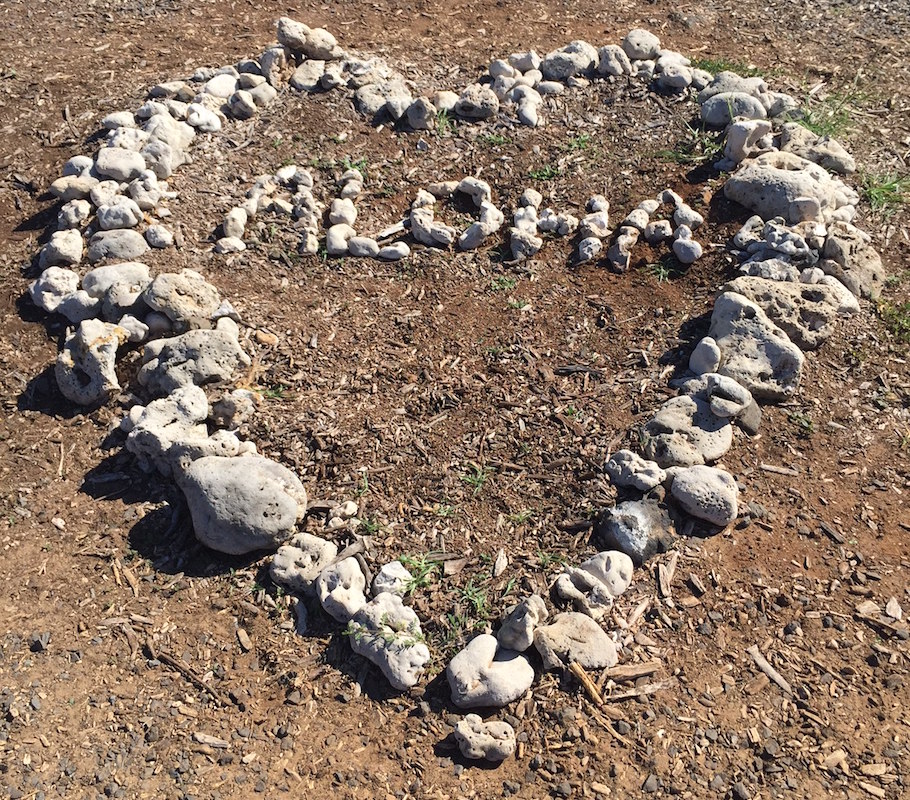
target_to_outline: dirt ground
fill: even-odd
[[[604,680],[605,704],[596,706],[571,674],[544,673],[527,697],[490,717],[511,721],[520,737],[517,755],[495,768],[462,760],[449,735],[457,718],[442,671],[449,657],[519,597],[545,588],[562,566],[592,553],[591,522],[616,499],[601,466],[671,392],[666,383],[707,329],[713,294],[734,268],[724,245],[748,214],[723,200],[718,175],[697,160],[682,164],[694,106],[627,85],[599,83],[551,102],[543,129],[471,124],[421,135],[371,129],[344,95],[282,96],[268,112],[197,145],[195,161],[172,179],[179,248],[149,255],[154,270],[197,268],[240,310],[253,367],[240,379],[263,397],[249,435],[263,453],[295,469],[315,501],[357,500],[373,563],[432,555],[426,582],[411,598],[435,658],[426,680],[410,694],[395,694],[313,603],[305,636],[296,633],[288,598],[268,580],[268,558],[230,559],[197,546],[179,491],[164,478],[143,474],[122,447],[116,425],[133,398],[128,392],[98,411],[76,414],[56,390],[50,368],[65,334],[64,322],[38,312],[25,294],[40,243],[57,212],[45,190],[70,156],[89,151],[101,116],[140,105],[150,84],[261,53],[282,14],[331,30],[345,48],[381,55],[424,90],[463,87],[493,58],[532,47],[542,53],[578,38],[605,45],[640,24],[688,56],[754,66],[774,85],[846,118],[842,137],[866,174],[906,175],[910,140],[910,12],[904,2],[573,3],[457,2],[295,4],[63,0],[0,5],[0,580],[0,797],[224,798],[327,795],[349,798],[575,797],[898,798],[910,795],[910,685],[906,621],[887,623],[857,605],[894,599],[910,614],[910,351],[883,322],[888,308],[910,300],[907,209],[860,212],[892,276],[881,305],[869,304],[807,361],[801,392],[786,405],[766,407],[759,437],[738,437],[724,463],[740,482],[743,507],[738,523],[713,537],[697,529],[637,575],[611,620],[623,640],[621,665],[651,665],[636,682]],[[593,192],[607,195],[614,220],[669,185],[707,214],[706,256],[685,272],[643,247],[627,275],[570,265],[570,243],[553,239],[530,265],[515,267],[498,244],[472,255],[420,250],[400,265],[299,256],[281,218],[262,217],[250,250],[228,258],[210,253],[215,227],[256,177],[289,162],[311,167],[326,192],[347,163],[360,161],[368,175],[362,213],[373,231],[393,222],[426,183],[478,173],[507,211],[527,185],[543,191],[546,204],[578,212]],[[746,651],[756,645],[789,683],[790,692],[770,682]],[[658,564],[676,569],[669,596],[658,589]],[[121,364],[126,387],[139,355],[133,352]],[[464,224],[469,209],[451,206],[447,222]],[[494,579],[491,565],[502,550],[509,566]]]

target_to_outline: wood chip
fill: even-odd
[[[888,765],[884,763],[872,763],[870,764],[865,764],[860,767],[860,772],[867,776],[876,776],[874,777],[885,775],[888,771]]]
[[[688,577],[688,582],[694,593],[699,597],[703,596],[707,591],[707,589],[699,577],[693,573],[690,573]]]
[[[762,463],[761,462],[760,467],[761,470],[775,474],[795,477],[801,474],[795,469]]]
[[[214,748],[225,749],[229,747],[229,742],[209,734],[198,732],[193,733],[193,739],[197,742]]]
[[[246,652],[252,651],[253,644],[247,632],[244,628],[239,627],[237,630],[237,639],[242,649]]]
[[[667,566],[661,563],[657,565],[656,574],[657,572],[657,586],[659,595],[664,598],[670,597],[671,591],[671,576]]]
[[[618,683],[623,682],[631,682],[654,674],[661,669],[662,663],[658,660],[651,661],[637,664],[629,664],[617,666],[605,669],[601,674],[598,682],[601,689],[607,680],[611,680]]]

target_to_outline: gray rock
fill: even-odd
[[[98,180],[90,175],[84,174],[80,175],[70,175],[59,178],[50,185],[49,190],[55,197],[65,202],[78,199],[82,199],[88,196],[93,188],[97,185]]]
[[[538,253],[543,246],[544,242],[541,238],[528,231],[513,226],[510,230],[510,249],[514,260],[525,260],[532,257]]]
[[[737,118],[743,118],[753,120],[767,118],[767,111],[759,99],[751,95],[739,92],[725,92],[711,96],[702,104],[700,112],[702,120],[706,125],[713,127],[723,127],[731,123]]]
[[[75,271],[56,266],[52,266],[44,270],[36,281],[32,282],[29,287],[29,294],[34,304],[39,308],[49,313],[54,313],[64,298],[79,290],[79,275]]]
[[[164,190],[153,173],[147,172],[130,183],[128,189],[129,196],[133,199],[142,211],[149,211],[155,208],[164,196]]]
[[[83,290],[79,290],[68,295],[60,302],[56,311],[72,323],[77,325],[83,321],[97,317],[101,308],[101,303]]]
[[[782,125],[780,135],[780,150],[793,153],[817,164],[830,171],[842,174],[850,174],[856,171],[856,163],[854,159],[841,144],[832,138],[819,136],[803,126],[796,123],[789,122]]]
[[[541,58],[535,51],[531,50],[523,53],[513,53],[508,58],[508,63],[515,69],[523,73],[533,70],[538,70],[541,64]]]
[[[602,75],[609,76],[614,76],[631,75],[632,69],[630,60],[623,49],[617,45],[607,45],[600,48],[598,52],[598,61],[597,72]]]
[[[43,269],[53,266],[78,264],[82,259],[84,245],[82,235],[78,229],[68,229],[54,232],[42,249],[39,259],[39,267]]]
[[[697,101],[700,105],[705,103],[710,98],[723,93],[737,93],[749,95],[758,98],[767,92],[768,88],[764,79],[758,76],[750,77],[743,77],[731,71],[722,71],[717,73],[704,89],[700,91],[697,97]]]
[[[165,142],[178,151],[185,151],[191,144],[195,136],[195,128],[186,122],[176,120],[168,114],[155,114],[143,125],[143,129],[149,134],[150,140],[159,140]],[[193,104],[193,108],[208,110],[197,104]],[[188,120],[190,115],[188,110]]]
[[[374,577],[371,588],[374,596],[384,593],[390,593],[404,596],[412,585],[413,576],[401,562],[396,560],[383,565]]]
[[[168,143],[158,140],[154,140],[141,149],[141,153],[147,165],[147,170],[152,172],[158,180],[164,180],[171,176],[180,166],[187,162],[187,157],[184,152],[174,148]],[[137,178],[143,177],[141,173]]]
[[[348,239],[348,251],[352,257],[374,258],[379,255],[380,248],[377,242],[372,238],[361,236],[356,236]]]
[[[147,242],[152,248],[159,249],[163,249],[172,246],[175,240],[172,232],[164,226],[159,224],[154,224],[147,227],[144,234]]]
[[[315,594],[315,582],[321,573],[337,556],[337,546],[332,542],[304,532],[295,534],[290,540],[280,546],[272,559],[270,566],[270,576],[275,583],[285,587],[288,591],[301,594]]]
[[[143,218],[142,211],[132,199],[118,194],[111,203],[100,206],[97,212],[97,222],[102,231],[132,228],[139,224]]]
[[[169,339],[157,340],[146,345],[143,351],[143,365],[140,369],[137,377],[140,384],[153,394],[165,395],[178,388],[192,384],[198,385],[229,380],[240,366],[249,366],[252,362],[231,334],[223,330],[193,330]]]
[[[221,130],[222,126],[221,117],[216,112],[200,102],[195,102],[188,105],[186,122],[191,128],[196,129],[205,133],[213,133]]]
[[[688,226],[684,225],[680,225],[674,232],[674,240],[672,246],[673,252],[679,262],[685,265],[690,265],[703,255],[701,244],[692,238],[692,233]]]
[[[112,203],[120,194],[121,183],[111,180],[106,180],[98,183],[92,189],[90,193],[90,198],[93,205],[97,208]]]
[[[366,578],[357,559],[352,556],[325,568],[316,579],[316,592],[324,610],[337,621],[346,623],[361,609],[366,605]]]
[[[665,481],[665,473],[656,462],[647,460],[632,451],[623,449],[617,452],[606,462],[604,469],[613,484],[621,488],[631,488],[644,492],[650,491]]]
[[[302,52],[307,45],[307,36],[311,33],[311,29],[304,24],[288,17],[280,17],[277,23],[277,39],[280,44],[295,52]]]
[[[357,217],[357,210],[351,199],[337,198],[332,201],[329,211],[329,221],[331,225],[345,224],[352,227]]]
[[[149,247],[143,236],[135,230],[129,229],[122,229],[98,232],[90,240],[87,254],[89,262],[94,263],[107,259],[125,261],[135,260],[148,252]]]
[[[238,90],[238,81],[236,76],[229,73],[222,73],[214,76],[205,83],[202,90],[203,92],[219,99],[226,100]]]
[[[735,479],[727,472],[717,468],[699,465],[692,467],[673,469],[670,474],[670,494],[685,511],[693,516],[723,528],[734,521],[738,513],[738,489]]]
[[[673,543],[672,523],[666,512],[654,500],[625,501],[607,511],[599,521],[595,531],[595,538],[599,545],[610,550],[618,550],[628,555],[637,567],[657,553],[666,551]]]
[[[534,670],[525,658],[514,651],[499,648],[496,638],[488,634],[481,634],[470,641],[466,647],[453,657],[447,668],[447,676],[451,690],[453,703],[460,708],[489,707],[502,707],[520,698],[530,687],[534,679]]]
[[[290,79],[289,83],[292,88],[298,91],[313,92],[320,90],[321,86],[321,80],[325,72],[325,62],[317,60],[307,60],[302,63],[294,72]]]
[[[553,583],[552,591],[560,600],[571,603],[576,610],[596,620],[602,619],[613,606],[613,596],[605,585],[594,576],[585,570],[571,566],[565,568]]]
[[[614,242],[610,247],[607,253],[607,259],[612,269],[617,272],[622,273],[626,272],[629,268],[633,247],[637,243],[640,233],[637,228],[627,227],[620,228],[619,233]]]
[[[593,236],[589,236],[584,238],[579,242],[577,254],[577,260],[579,264],[588,262],[594,260],[603,249],[603,244],[600,238]]]
[[[791,342],[784,331],[772,323],[761,308],[741,295],[726,291],[719,295],[715,302],[709,334],[717,343],[723,356],[718,372],[733,379],[750,390],[756,399],[775,401],[784,400],[794,393],[800,381],[804,357],[798,347]]]
[[[239,89],[230,96],[227,103],[230,115],[236,119],[245,120],[250,119],[258,113],[258,107],[251,93],[243,89]]]
[[[61,173],[63,177],[85,175],[91,171],[94,166],[94,160],[90,157],[82,155],[78,155],[69,159],[64,165]]]
[[[618,660],[615,644],[599,625],[587,615],[573,612],[557,614],[551,624],[537,628],[535,632],[534,643],[543,661],[544,668],[548,670],[568,667],[572,662],[576,662],[585,669],[595,670],[614,666]]]
[[[514,753],[516,745],[514,729],[508,723],[499,721],[484,722],[477,714],[468,714],[455,725],[454,735],[462,755],[466,758],[475,760],[482,759],[493,762],[501,762]]]
[[[394,688],[403,691],[415,685],[431,657],[429,650],[425,643],[416,612],[404,605],[398,594],[380,593],[356,612],[348,625],[349,639],[353,650],[378,666]]]
[[[624,38],[622,42],[622,49],[630,60],[647,60],[657,58],[661,48],[659,38],[648,30],[640,28],[634,28]]]
[[[771,150],[773,145],[771,138],[772,124],[766,120],[740,120],[732,123],[727,129],[724,153],[725,157],[735,164]]]
[[[579,234],[582,238],[593,237],[603,239],[610,235],[609,220],[609,216],[608,211],[599,211],[588,214],[580,220],[578,228]]]
[[[842,283],[857,297],[864,297],[874,300],[878,299],[887,276],[880,255],[871,245],[871,237],[865,232],[846,222],[833,222],[829,228],[823,251],[824,259],[818,265],[827,275],[831,275]]]
[[[590,73],[599,62],[598,52],[593,46],[581,40],[576,40],[563,47],[549,53],[542,61],[540,69],[546,80],[565,81],[574,76],[580,76]]]
[[[214,424],[219,427],[234,430],[240,427],[252,418],[260,399],[260,394],[246,389],[235,389],[225,394],[218,400],[213,403],[211,418]]]
[[[772,258],[759,261],[749,261],[742,264],[739,269],[743,275],[762,278],[769,280],[795,282],[799,280],[800,270],[795,266],[778,258]]]
[[[712,413],[719,417],[735,419],[741,416],[753,404],[754,400],[748,389],[742,386],[733,379],[717,373],[713,372],[703,374],[696,378],[683,381],[679,386],[680,392],[708,403]]]
[[[588,573],[603,584],[613,598],[618,598],[628,589],[631,584],[634,567],[631,557],[620,551],[607,550],[599,553],[581,563],[579,569]]]
[[[438,112],[436,108],[427,98],[419,97],[409,106],[406,112],[407,123],[413,130],[431,130],[435,129],[437,122],[437,116]]]
[[[356,231],[349,224],[342,223],[332,225],[328,230],[326,237],[326,251],[329,256],[342,256],[348,254],[348,242],[356,236]]]
[[[140,153],[116,147],[104,147],[99,150],[95,163],[95,169],[99,174],[121,182],[133,180],[146,169],[146,162]]]
[[[91,216],[92,208],[90,202],[84,199],[76,199],[68,202],[63,205],[60,210],[57,217],[57,226],[59,230],[63,230],[77,228]]]
[[[715,373],[720,365],[721,357],[720,349],[714,339],[710,337],[704,337],[698,342],[690,355],[688,365],[690,370],[697,375],[701,375],[705,373]]]
[[[221,304],[221,298],[217,289],[205,280],[201,274],[193,270],[185,269],[178,273],[161,273],[153,280],[143,295],[144,301],[153,309],[162,313],[179,326],[189,327],[208,324]]]
[[[55,364],[55,377],[61,392],[68,400],[83,406],[93,406],[106,402],[120,387],[115,370],[117,349],[128,339],[129,333],[120,326],[93,319],[82,321],[74,333],[67,338]]]
[[[648,223],[644,228],[643,235],[646,241],[652,245],[658,244],[672,238],[673,234],[673,227],[669,220],[659,220]]]
[[[678,396],[665,402],[643,429],[646,438],[643,450],[646,457],[655,461],[662,467],[685,466],[715,461],[722,457],[732,445],[733,432],[728,420],[713,413],[708,403],[698,397]]]
[[[239,555],[261,550],[275,550],[292,535],[297,523],[305,516],[307,500],[306,491],[297,476],[284,466],[261,456],[242,456],[233,458],[205,457],[193,461],[179,477],[178,482],[188,503],[196,538],[205,545],[220,552]]]
[[[454,112],[459,116],[471,119],[488,119],[498,114],[500,103],[498,97],[490,88],[479,84],[471,84],[463,91],[454,107]]]
[[[128,287],[131,293],[137,294],[142,292],[149,284],[151,280],[148,266],[138,262],[125,262],[97,267],[87,273],[82,280],[82,288],[95,298],[102,299],[115,287]]]
[[[379,258],[388,261],[396,261],[410,256],[410,247],[404,242],[400,241],[380,248],[378,255]]]
[[[225,237],[233,237],[242,239],[248,219],[247,211],[241,207],[235,207],[225,214],[222,224],[222,229]]]
[[[534,632],[537,626],[549,616],[544,601],[539,595],[533,594],[508,609],[507,613],[497,634],[497,640],[502,648],[520,652],[527,650],[533,643]]]

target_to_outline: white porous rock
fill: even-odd
[[[769,151],[774,147],[771,138],[772,124],[766,120],[736,120],[727,129],[724,156],[734,164]]]
[[[236,119],[245,120],[250,119],[258,113],[258,106],[249,91],[243,89],[239,89],[229,97],[227,105],[231,116]]]
[[[725,70],[717,73],[704,89],[700,90],[697,99],[698,104],[703,104],[712,97],[722,94],[737,93],[749,95],[757,99],[768,93],[768,85],[761,76],[743,77],[734,72]]]
[[[623,502],[608,510],[599,521],[595,529],[595,538],[599,545],[612,550],[618,550],[631,558],[635,566],[639,566],[657,553],[666,551],[673,543],[672,524],[668,515],[654,500],[647,500]]]
[[[660,52],[660,40],[656,35],[645,29],[636,28],[629,31],[622,41],[622,49],[630,60],[652,60],[657,58]]]
[[[614,76],[631,75],[632,71],[631,63],[628,56],[621,46],[612,44],[601,47],[598,52],[598,61],[597,72],[602,75],[607,76]]]
[[[289,84],[293,89],[303,92],[314,92],[321,89],[321,82],[322,78],[325,73],[325,62],[317,60],[307,60],[298,66],[289,80]]]
[[[771,258],[760,261],[747,261],[740,266],[739,271],[744,275],[764,278],[769,280],[782,281],[797,281],[799,277],[799,269],[795,266],[778,258]]]
[[[619,598],[631,585],[634,564],[631,558],[623,552],[611,550],[601,552],[581,563],[578,568],[588,573],[598,580],[605,586],[613,598]]]
[[[508,723],[500,721],[484,722],[482,718],[475,714],[469,714],[455,724],[454,735],[455,739],[463,756],[468,759],[477,760],[483,759],[495,763],[501,762],[513,754],[516,746],[514,729]]]
[[[428,246],[439,246],[448,247],[454,242],[457,234],[454,228],[435,221],[432,207],[424,206],[410,209],[410,223],[411,233],[417,241]]]
[[[483,241],[487,237],[498,230],[504,222],[504,214],[489,201],[484,200],[481,204],[479,221],[471,225],[459,238],[458,242],[461,249],[466,250],[476,249]]]
[[[332,542],[305,532],[295,534],[289,541],[280,546],[272,559],[269,570],[271,579],[291,592],[303,594],[315,594],[314,583],[320,574],[337,556],[337,546]]]
[[[683,265],[688,265],[693,263],[703,255],[702,245],[692,238],[692,230],[686,225],[680,225],[674,232],[674,239],[672,247],[675,256]]]
[[[681,202],[677,204],[673,214],[673,221],[678,226],[685,226],[691,230],[698,228],[704,221],[704,217],[697,211],[684,202]]]
[[[417,614],[410,608],[404,605],[400,596],[388,592],[378,594],[374,599],[364,605],[353,615],[347,628],[352,649],[378,666],[394,688],[402,692],[416,685],[426,665],[432,658],[424,641]]]
[[[98,179],[87,174],[81,174],[79,175],[68,175],[57,179],[50,185],[49,190],[55,197],[65,202],[87,197],[98,182]]]
[[[115,370],[117,349],[128,339],[128,332],[120,326],[95,319],[88,319],[81,322],[75,332],[67,338],[55,364],[55,377],[62,394],[70,401],[83,406],[94,406],[106,402],[120,387]]]
[[[418,97],[408,108],[406,112],[406,117],[408,125],[414,130],[433,130],[437,123],[438,110],[426,97]]]
[[[599,255],[603,248],[603,244],[601,239],[595,236],[587,236],[579,241],[577,253],[577,263],[581,264],[589,262],[593,260]]]
[[[693,81],[693,72],[690,67],[680,62],[671,61],[661,66],[661,60],[658,60],[657,69],[657,76],[656,80],[658,87],[674,91],[680,91],[691,85]]]
[[[190,127],[206,133],[213,133],[221,130],[222,124],[221,119],[216,112],[210,109],[200,102],[195,102],[188,105],[186,122]]]
[[[222,225],[223,232],[226,237],[233,237],[242,239],[245,232],[246,225],[248,221],[248,215],[245,209],[241,207],[235,207],[226,213],[223,220]]]
[[[520,207],[513,212],[513,227],[517,228],[527,233],[536,234],[538,229],[537,226],[538,219],[536,206]]]
[[[192,385],[175,390],[166,397],[152,401],[148,406],[134,405],[119,425],[127,434],[126,449],[136,457],[140,467],[149,472],[156,470],[165,476],[178,475],[189,463],[198,458],[214,456],[228,457],[238,455],[241,450],[241,443],[235,435],[227,431],[217,431],[210,436],[205,422],[208,412],[208,402],[204,391],[199,387]]]
[[[579,235],[584,238],[591,237],[595,237],[599,239],[603,239],[609,236],[611,232],[609,228],[609,215],[607,211],[600,211],[587,214],[581,220],[578,227]]]
[[[817,135],[804,126],[788,121],[781,126],[780,139],[780,150],[793,153],[817,164],[832,172],[843,174],[850,174],[856,171],[856,163],[854,159],[840,143],[830,137]]]
[[[99,206],[96,217],[99,226],[103,231],[135,227],[143,218],[142,211],[132,199],[121,195],[112,198],[112,203]]]
[[[495,637],[488,634],[480,634],[469,642],[466,647],[454,656],[447,667],[446,673],[451,690],[453,703],[460,708],[493,707],[502,707],[522,697],[534,681],[534,671],[529,662],[521,655],[511,650],[500,648]]]
[[[632,451],[623,449],[613,454],[606,463],[604,468],[606,473],[614,485],[621,488],[632,488],[643,492],[647,492],[662,484],[665,479],[665,473],[656,462],[647,460]]]
[[[78,155],[69,159],[64,165],[61,172],[63,177],[85,175],[91,171],[94,166],[94,161],[90,156]]]
[[[543,59],[539,69],[547,80],[558,81],[565,81],[574,76],[589,74],[599,61],[598,51],[587,42],[580,40],[574,40],[567,45],[551,52]]]
[[[880,255],[871,245],[871,237],[867,233],[845,221],[836,221],[830,225],[823,252],[824,259],[818,265],[825,273],[834,277],[840,281],[857,297],[866,297],[875,301],[879,297],[886,278],[886,274]]]
[[[163,249],[171,246],[176,242],[173,234],[166,226],[159,224],[152,224],[147,227],[144,233],[145,238],[150,247],[157,249]]]
[[[407,258],[410,254],[410,247],[404,241],[400,241],[381,247],[378,253],[378,257],[383,260],[390,261],[395,261]]]
[[[469,195],[477,208],[481,208],[484,202],[490,202],[492,198],[492,193],[491,188],[488,183],[475,177],[466,177],[459,182],[456,191],[462,192]]]
[[[165,395],[178,388],[192,384],[201,385],[213,382],[229,380],[239,367],[251,365],[251,360],[239,345],[235,337],[223,329],[195,329],[178,336],[148,343],[143,350],[143,364],[137,376],[139,383],[152,394]]]
[[[800,381],[804,357],[799,348],[791,342],[786,333],[772,322],[760,307],[743,296],[732,292],[724,292],[716,298],[708,335],[715,339],[722,355],[719,373],[733,379],[750,390],[757,400],[781,401],[791,396],[796,390]]]
[[[29,294],[34,304],[39,308],[49,313],[54,313],[64,298],[79,290],[79,276],[77,272],[57,266],[53,266],[45,269],[37,279],[29,285]]]
[[[707,373],[716,373],[721,361],[721,352],[715,340],[711,337],[703,337],[696,345],[690,356],[688,364],[690,371],[697,375],[701,375]]]
[[[389,593],[404,596],[413,579],[412,575],[400,561],[396,560],[383,565],[377,573],[372,582],[372,592],[374,596],[384,593]]]
[[[176,324],[188,327],[207,324],[222,303],[218,290],[199,273],[190,269],[184,269],[177,273],[162,273],[155,277],[143,295],[144,301],[154,310],[164,313]]]
[[[845,314],[858,314],[861,310],[857,299],[844,284],[836,278],[830,275],[825,275],[817,282],[829,287],[837,298],[841,312]]]
[[[498,113],[500,104],[499,99],[489,87],[478,84],[471,84],[463,91],[454,107],[454,112],[459,116],[469,119],[489,119]]]
[[[716,416],[724,418],[738,418],[745,414],[753,404],[754,400],[749,390],[731,378],[715,372],[708,372],[695,378],[682,381],[679,386],[681,394],[692,396],[708,403],[712,411]]]
[[[45,269],[52,266],[67,265],[75,265],[81,262],[84,248],[82,235],[78,229],[68,229],[54,232],[42,249],[39,259],[39,267]]]
[[[101,303],[82,289],[65,296],[56,309],[56,313],[60,314],[76,326],[83,321],[97,317],[101,308]]]
[[[644,238],[649,244],[654,245],[671,239],[673,235],[673,227],[669,220],[656,220],[648,223],[645,227],[643,233]]]
[[[707,125],[713,127],[724,127],[738,118],[753,120],[767,118],[767,111],[759,99],[751,95],[740,92],[726,92],[713,95],[701,105],[700,114],[703,122]]]
[[[147,340],[149,335],[149,327],[141,320],[130,314],[124,314],[116,323],[128,332],[128,341],[135,344],[143,342]]]
[[[117,147],[104,147],[99,150],[95,163],[95,170],[101,175],[120,182],[129,181],[135,178],[146,169],[146,162],[140,153]]]
[[[514,260],[525,260],[532,257],[538,253],[543,246],[543,240],[529,231],[513,226],[510,230],[510,249]]]
[[[720,527],[725,527],[736,519],[738,512],[738,488],[735,480],[731,474],[722,469],[701,465],[672,469],[670,475],[670,494],[685,511],[695,517]]]
[[[647,440],[643,449],[646,457],[657,462],[663,468],[674,466],[687,466],[717,461],[732,447],[733,432],[728,419],[715,415],[707,402],[697,397],[679,396],[665,402],[644,427]]]
[[[237,77],[229,73],[223,73],[215,75],[204,84],[203,89],[205,93],[217,98],[225,100],[237,91]]]
[[[357,235],[354,228],[345,223],[339,223],[333,225],[328,229],[326,237],[326,250],[329,256],[342,256],[348,254],[348,243],[350,239]]]
[[[112,203],[120,194],[121,185],[118,181],[110,180],[99,181],[92,189],[90,193],[90,198],[93,205],[97,208]]]
[[[283,465],[257,455],[230,457],[207,456],[192,461],[178,477],[178,483],[187,501],[197,539],[206,546],[223,553],[240,555],[260,550],[275,550],[292,535],[297,524],[305,515],[307,499],[306,492],[298,477]]]
[[[637,242],[640,235],[639,229],[628,226],[620,228],[618,236],[607,252],[607,259],[613,269],[618,272],[623,273],[627,271],[631,260],[632,250]]]
[[[539,627],[535,630],[534,643],[547,670],[565,668],[575,661],[585,669],[594,670],[615,666],[618,660],[615,643],[592,618],[584,614],[572,612],[558,614],[551,624]]]
[[[236,389],[226,393],[218,400],[213,403],[211,417],[213,423],[219,427],[234,430],[242,426],[254,415],[257,405],[260,401],[260,395],[255,392],[245,389]]]
[[[92,208],[90,201],[82,199],[76,199],[68,202],[63,205],[58,213],[57,220],[57,224],[58,230],[63,230],[77,228],[91,216]]]
[[[154,173],[148,171],[130,183],[127,190],[130,196],[136,203],[142,211],[149,211],[155,208],[165,196],[167,183],[160,183]]]
[[[144,237],[136,231],[131,229],[118,229],[95,233],[90,240],[87,255],[89,262],[94,263],[105,259],[118,260],[134,260],[144,255],[150,249]]]
[[[316,579],[316,592],[323,609],[336,620],[343,623],[347,622],[367,603],[365,594],[366,578],[357,559],[353,557],[348,557],[324,569]]]
[[[538,594],[533,594],[509,609],[497,634],[497,641],[502,648],[519,652],[525,652],[533,643],[534,631],[538,625],[548,618],[548,612],[544,601]]]
[[[357,217],[357,210],[352,200],[348,199],[337,198],[332,201],[329,212],[329,221],[331,225],[345,224],[352,227]]]

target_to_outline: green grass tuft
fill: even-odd
[[[895,174],[888,174],[884,175],[868,173],[864,173],[861,177],[861,190],[864,198],[873,210],[888,215],[892,214],[900,208],[910,202],[910,177],[902,177]]]

